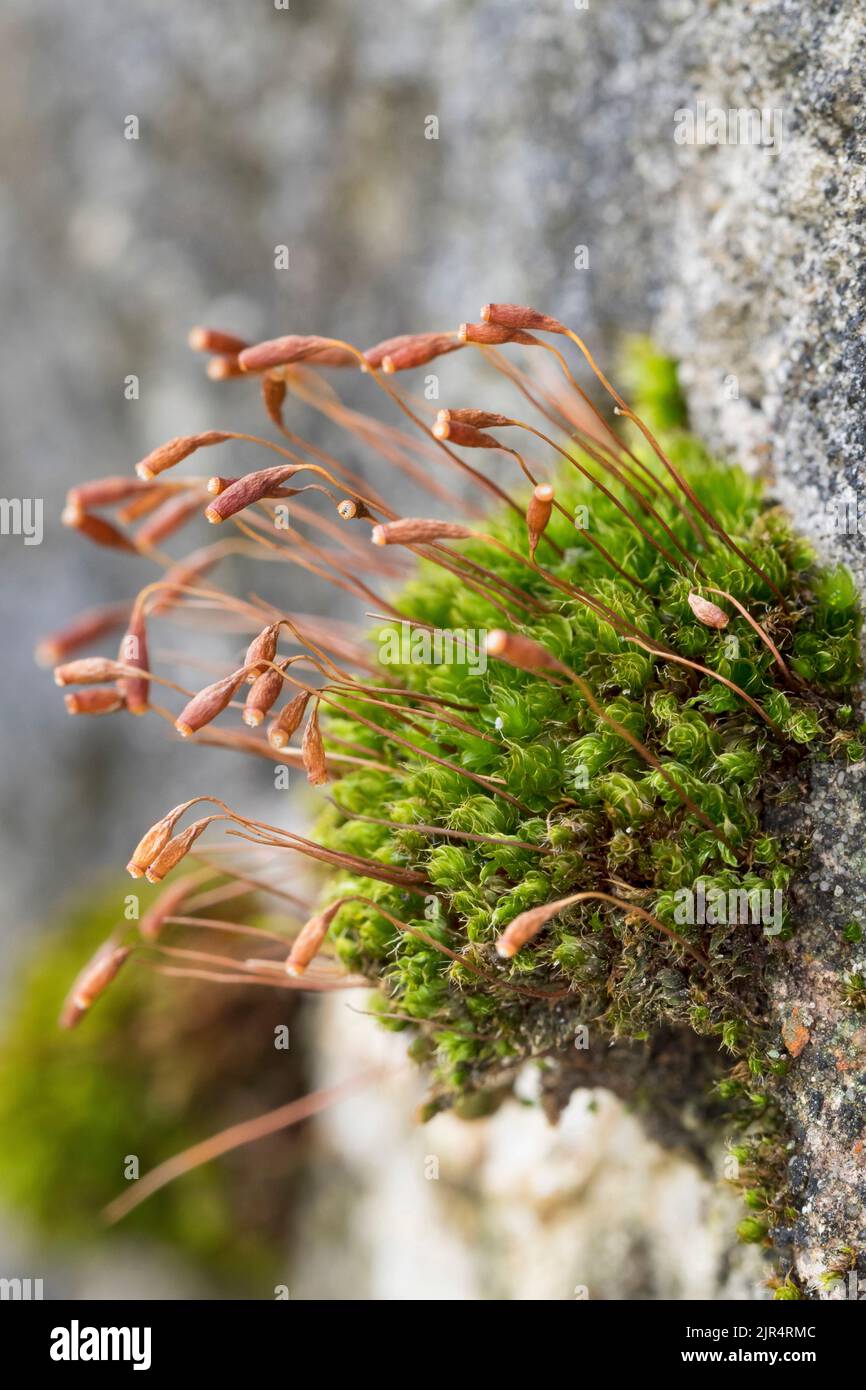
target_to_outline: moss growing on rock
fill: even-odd
[[[559,322],[524,306],[498,304],[455,333],[405,335],[362,352],[339,340],[295,335],[248,347],[211,330],[196,330],[194,344],[219,356],[235,345],[227,374],[260,374],[267,416],[293,447],[217,430],[170,440],[136,465],[146,486],[192,452],[237,439],[260,444],[283,461],[240,477],[180,482],[209,492],[208,521],[235,521],[246,539],[394,615],[377,633],[379,665],[343,629],[285,614],[283,599],[238,601],[214,587],[204,597],[258,632],[238,668],[194,695],[174,724],[186,737],[301,762],[315,787],[340,768],[313,839],[238,814],[208,794],[218,811],[177,830],[192,801],[167,814],[140,841],[131,868],[158,880],[181,860],[212,820],[232,820],[234,833],[282,856],[288,850],[333,866],[325,903],[293,940],[287,975],[297,983],[322,951],[313,987],[353,987],[359,977],[375,983],[382,1026],[412,1032],[410,1051],[432,1080],[426,1114],[448,1105],[470,1114],[497,1102],[528,1057],[549,1063],[541,1085],[551,1113],[576,1084],[608,1084],[658,1115],[694,1107],[696,1076],[713,1117],[723,1113],[756,1144],[743,1236],[759,1241],[789,1215],[774,1087],[800,1045],[800,1033],[771,1025],[765,974],[792,929],[786,896],[806,851],[801,837],[777,834],[767,814],[797,799],[809,759],[862,760],[864,743],[853,696],[859,672],[857,592],[845,570],[824,570],[756,479],[716,461],[687,430],[674,367],[644,342],[633,343],[626,366],[637,414],[610,385],[579,338]],[[433,426],[387,379],[474,344],[539,412],[544,431],[505,415],[466,409],[441,412]],[[384,456],[451,510],[452,520],[396,517],[384,494],[287,428],[282,412],[290,394]],[[322,547],[298,529],[279,540],[275,499],[309,490],[331,499],[341,523],[374,526],[372,540],[416,551],[416,570],[389,602],[372,587],[395,573],[390,556],[358,579],[359,539],[297,503],[303,522],[328,538]],[[591,408],[558,348],[552,350],[569,383],[550,389],[489,346],[551,347],[539,334],[576,346],[632,427],[627,440]],[[359,366],[423,433],[423,440],[348,409],[315,368]],[[255,680],[242,715],[256,730],[285,682],[294,695],[263,737],[209,729],[248,677]],[[202,596],[185,582],[142,590],[129,627]],[[549,445],[550,483],[540,485],[516,447],[526,432]],[[100,661],[59,668],[59,681],[128,678],[129,671]],[[457,466],[474,489],[465,514],[434,466]],[[496,480],[516,463],[533,486],[528,506]],[[251,962],[259,983],[278,984],[271,962]],[[205,568],[227,553],[219,543],[196,556]],[[297,654],[277,662],[277,644],[287,631]],[[300,751],[287,747],[312,700]],[[140,675],[138,697],[146,703],[150,675]],[[577,1060],[615,1056],[613,1067]]]
[[[345,966],[375,979],[383,992],[383,1026],[418,1030],[413,1052],[430,1068],[438,1103],[448,1103],[520,1059],[570,1046],[576,1027],[588,1024],[594,1045],[644,1038],[673,1025],[715,1038],[723,1053],[741,1062],[722,1084],[723,1098],[762,1110],[768,1082],[786,1066],[763,1025],[762,970],[770,941],[790,930],[783,902],[798,852],[761,828],[762,804],[784,795],[801,760],[839,748],[850,713],[837,714],[858,672],[858,618],[854,589],[844,572],[824,572],[755,479],[713,460],[695,438],[671,425],[683,412],[671,393],[672,366],[641,345],[631,363],[640,414],[663,433],[666,452],[728,534],[783,594],[783,603],[745,561],[720,544],[699,555],[702,575],[674,571],[609,500],[568,468],[558,478],[557,495],[571,515],[588,516],[593,535],[640,584],[615,576],[567,517],[554,513],[546,534],[562,554],[544,553],[544,571],[585,591],[672,651],[726,678],[760,706],[765,718],[728,685],[672,661],[655,660],[538,573],[481,541],[468,543],[463,552],[545,607],[526,614],[520,628],[587,681],[607,716],[634,734],[658,757],[663,770],[652,767],[571,686],[491,660],[482,673],[471,662],[424,660],[422,641],[410,661],[381,673],[472,712],[465,727],[414,728],[412,755],[351,719],[328,720],[325,728],[368,749],[394,772],[366,770],[341,778],[320,829],[329,846],[422,872],[435,892],[429,897],[349,874],[340,877],[328,897],[362,895],[368,902],[346,902],[333,921],[332,938]],[[452,575],[424,564],[399,598],[399,608],[424,631],[456,633],[500,626],[500,615]],[[565,895],[602,888],[644,908],[709,958],[705,967],[677,942],[624,908],[589,900],[565,909],[507,964],[493,948],[500,931],[519,913]],[[699,622],[688,600],[694,590],[717,600],[731,618],[720,631]],[[488,529],[518,555],[525,544],[519,517],[498,515]],[[662,495],[653,504],[685,548],[695,544],[681,512]],[[737,600],[762,627],[792,673],[785,679],[768,643],[719,591]],[[722,839],[683,805],[665,772],[724,834]],[[489,778],[494,794],[479,791],[457,768]],[[455,837],[415,831],[414,824],[449,828]],[[432,762],[445,746],[454,770]],[[379,904],[410,929],[399,928],[376,910]],[[397,730],[397,720],[379,711],[379,723]]]

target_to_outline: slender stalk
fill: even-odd
[[[154,1168],[139,1179],[134,1187],[105,1207],[104,1218],[112,1225],[127,1215],[149,1197],[169,1183],[220,1156],[310,1118],[387,1075],[383,1068],[377,1068],[360,1074],[337,1086],[317,1091],[255,1118],[234,1125],[190,1147]]]

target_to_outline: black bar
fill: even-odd
[[[248,1377],[268,1368],[295,1374],[316,1349],[326,1350],[329,1371],[334,1339],[317,1340],[320,1314],[311,1321],[309,1304],[291,1299],[270,1301],[102,1302],[0,1302],[0,1327],[6,1359],[60,1379],[82,1374],[91,1380],[102,1371],[145,1377],[193,1371],[218,1374],[221,1383],[240,1372]],[[527,1351],[526,1332],[541,1327],[557,1338],[560,1358],[574,1357],[574,1373],[584,1381],[592,1363],[618,1377],[623,1371],[703,1370],[713,1364],[732,1371],[759,1365],[768,1376],[804,1367],[823,1373],[855,1364],[862,1352],[864,1321],[852,1304],[866,1299],[848,1298],[839,1301],[686,1303],[572,1301],[562,1317],[550,1308],[541,1324],[527,1308],[520,1342]],[[465,1376],[461,1313],[454,1311],[428,1327],[425,1340],[440,1344],[441,1368],[452,1362],[455,1331],[463,1347],[458,1358]],[[512,1316],[502,1334],[475,1339],[478,1355],[497,1363],[518,1332]],[[377,1341],[384,1343],[386,1323],[379,1323]],[[325,1314],[335,1320],[345,1315],[340,1307]],[[412,1322],[402,1328],[402,1340],[412,1335]],[[94,1350],[107,1359],[87,1359]],[[371,1327],[361,1345],[369,1344]],[[127,1359],[112,1359],[115,1351]]]

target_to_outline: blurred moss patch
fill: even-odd
[[[82,964],[123,918],[123,904],[130,887],[119,885],[71,908],[59,928],[45,934],[14,987],[0,1041],[0,1199],[44,1236],[61,1243],[107,1241],[115,1235],[100,1216],[104,1205],[124,1189],[131,1156],[137,1158],[139,1175],[186,1147],[230,1125],[284,1103],[304,1091],[301,1059],[294,1047],[297,1004],[280,992],[161,977],[135,955],[76,1030],[63,1033],[56,1023],[61,1004]],[[276,1272],[286,1244],[304,1137],[299,1130],[268,1138],[195,1171],[151,1197],[118,1227],[123,1236],[164,1243],[237,1291],[257,1290]],[[289,1050],[275,1047],[275,1029],[289,1027]],[[137,888],[143,914],[155,890]],[[195,945],[209,949],[200,931]]]

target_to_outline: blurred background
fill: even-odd
[[[700,254],[712,262],[711,205],[696,153],[672,142],[672,113],[691,99],[701,74],[738,89],[737,29],[701,30],[731,8],[680,0],[409,0],[397,7],[382,0],[195,0],[174,4],[6,0],[0,20],[3,495],[44,498],[43,544],[0,537],[4,734],[0,785],[3,995],[8,1034],[3,1061],[0,1274],[45,1277],[48,1296],[269,1296],[281,1284],[296,1298],[573,1298],[582,1286],[599,1298],[755,1296],[761,1270],[754,1254],[729,1248],[736,1209],[715,1178],[650,1144],[610,1095],[576,1095],[557,1130],[535,1108],[512,1106],[473,1126],[443,1115],[422,1130],[412,1120],[421,1093],[396,1040],[334,998],[287,1017],[258,999],[214,1000],[168,982],[159,1001],[137,983],[58,1051],[52,1012],[75,964],[117,915],[124,888],[118,876],[134,838],[167,807],[207,786],[253,815],[274,797],[271,768],[173,742],[157,720],[69,721],[49,675],[32,664],[35,642],[83,608],[130,595],[151,576],[146,562],[89,546],[59,524],[66,488],[87,477],[124,471],[165,437],[210,428],[259,428],[257,393],[247,383],[212,384],[185,345],[192,324],[215,324],[254,339],[289,332],[337,334],[363,346],[395,333],[456,325],[490,299],[533,303],[575,324],[602,356],[614,353],[621,332],[651,331],[673,348],[708,340],[690,378],[708,435],[740,454],[761,454],[763,384],[753,359],[724,353],[751,314],[741,280],[760,277],[760,260],[700,278]],[[181,1182],[150,1217],[109,1234],[100,1225],[99,1206],[122,1185],[122,1154],[144,1154],[143,1168],[218,1128],[383,1059],[389,1077],[308,1126]],[[306,610],[329,600],[296,571],[292,605]],[[274,1057],[273,1027],[283,1019],[292,1027],[292,1050]],[[722,397],[726,366],[740,373],[739,398]],[[275,269],[276,248],[288,247],[288,269]],[[696,220],[703,238],[681,239]]]

